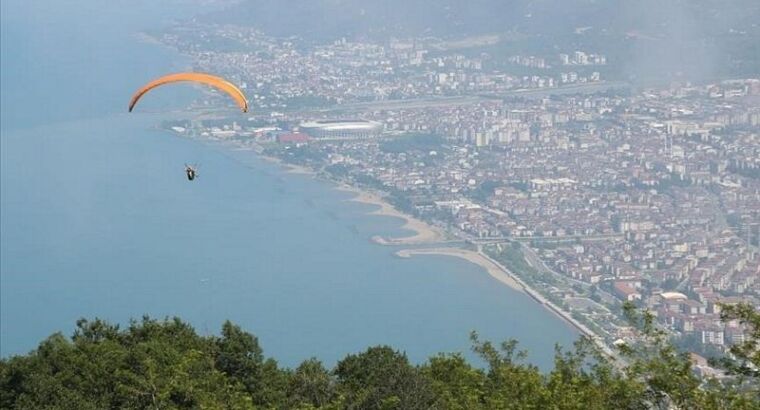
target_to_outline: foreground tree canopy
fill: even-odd
[[[749,341],[735,348],[734,359],[723,363],[732,375],[729,382],[701,381],[694,376],[688,359],[674,349],[653,325],[652,316],[628,309],[629,317],[646,342],[620,349],[627,364],[618,369],[598,355],[592,344],[582,338],[570,352],[557,349],[553,370],[545,374],[525,361],[525,355],[514,340],[495,345],[472,336],[473,349],[485,363],[483,368],[470,364],[459,354],[438,354],[419,366],[411,363],[403,353],[386,346],[372,347],[358,354],[349,354],[329,370],[315,358],[304,362],[294,369],[283,369],[272,359],[265,358],[256,338],[230,322],[224,323],[220,336],[199,336],[192,327],[178,319],[133,321],[125,330],[100,320],[80,320],[71,339],[56,333],[45,340],[31,354],[0,360],[0,408],[6,409],[217,409],[579,409],[760,409],[760,378],[758,372],[759,314],[746,306],[725,309],[725,320],[739,320],[754,327]]]

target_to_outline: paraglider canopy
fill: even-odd
[[[247,112],[248,108],[248,104],[245,96],[237,86],[220,77],[203,73],[184,72],[167,75],[156,79],[141,87],[133,96],[129,104],[129,112],[132,112],[133,108],[143,95],[154,88],[170,83],[181,82],[195,82],[205,84],[221,90],[231,96],[243,112]]]

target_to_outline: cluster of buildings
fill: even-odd
[[[622,301],[632,301],[655,312],[661,325],[675,334],[696,339],[700,345],[721,349],[746,337],[741,324],[720,322],[720,304],[744,302],[760,307],[760,79],[746,79],[699,86],[682,84],[628,94],[574,95],[530,98],[487,98],[431,104],[355,106],[353,110],[282,110],[275,118],[263,109],[251,119],[257,126],[213,129],[200,125],[182,131],[204,133],[267,149],[270,153],[311,166],[341,179],[402,195],[409,212],[449,228],[463,238],[478,244],[523,243],[525,258],[556,279],[539,286],[540,290],[612,342],[634,334],[612,313]],[[271,40],[259,33],[214,27],[213,36],[236,39],[255,48],[255,52],[210,52],[194,43],[199,34],[167,40],[195,57],[198,66],[238,77],[260,104],[308,95],[336,103],[413,99],[458,92],[464,95],[522,87],[555,87],[558,81],[548,77],[544,82],[486,70],[488,56],[475,58],[452,54],[429,53],[422,42],[394,42],[388,46],[341,41],[304,51],[290,43]],[[603,65],[606,57],[579,51],[559,57],[563,65]],[[537,58],[515,56],[516,64],[540,64]]]
[[[600,73],[580,74],[575,71],[552,74],[541,73],[516,75],[502,71],[494,56],[484,53],[474,56],[438,47],[441,40],[430,38],[404,41],[395,40],[382,44],[341,40],[330,43],[305,47],[291,39],[285,40],[274,38],[252,28],[226,25],[199,25],[182,26],[161,34],[158,40],[192,57],[197,71],[213,71],[240,84],[245,91],[252,109],[292,110],[312,106],[443,96],[469,95],[474,93],[495,95],[521,89],[550,88],[577,83],[602,81]],[[547,67],[543,58],[515,56],[517,64],[539,69]],[[584,57],[583,61],[594,61]]]
[[[576,51],[571,54],[564,54],[566,53],[559,54],[559,60],[561,65],[579,65],[583,66],[592,65],[606,65],[607,61],[606,56],[601,54],[587,53],[583,51]]]
[[[543,69],[546,68],[550,68],[547,64],[545,59],[540,57],[532,56],[513,55],[509,57],[508,61],[511,63],[527,67]]]

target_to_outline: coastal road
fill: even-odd
[[[444,107],[476,104],[483,101],[494,100],[494,98],[486,98],[479,96],[455,96],[451,97],[430,97],[414,99],[377,101],[357,103],[353,103],[338,105],[323,109],[315,110],[315,112],[354,111],[390,110],[403,109],[415,109],[433,107]]]
[[[587,241],[601,241],[611,239],[623,239],[625,235],[621,234],[613,233],[611,234],[576,235],[559,237],[535,236],[505,237],[472,238],[471,241],[475,243],[486,244],[491,244],[506,243],[514,241],[521,242],[531,241],[552,242],[571,242],[576,240]]]
[[[533,249],[525,244],[521,244],[521,248],[527,262],[535,268],[540,269],[552,275],[562,281],[568,281],[574,284],[576,284],[586,289],[590,288],[592,285],[586,282],[575,279],[557,272],[547,265]],[[607,305],[612,305],[618,300],[614,296],[597,286],[597,293]]]
[[[617,366],[624,364],[618,354],[607,345],[602,337],[598,335],[582,323],[572,317],[572,315],[544,297],[537,291],[532,288],[519,277],[499,262],[491,257],[483,251],[482,246],[478,244],[477,253],[490,262],[497,266],[503,271],[513,278],[523,289],[528,295],[551,311],[565,320],[594,342],[601,352],[611,360]]]

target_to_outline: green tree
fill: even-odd
[[[427,364],[422,367],[423,375],[431,380],[431,386],[437,398],[437,407],[454,410],[485,409],[485,394],[486,376],[482,370],[474,368],[468,364],[461,354],[440,354],[430,358]]]
[[[91,322],[80,320],[71,341],[59,334],[55,334],[41,343],[36,350],[27,355],[0,361],[0,387],[2,408],[35,409],[56,408],[71,409],[134,408],[250,408],[252,403],[245,395],[242,386],[227,379],[223,373],[216,369],[209,341],[196,335],[192,328],[178,319],[157,321],[145,317],[141,322],[134,322],[124,331],[98,320]]]
[[[410,364],[405,354],[398,352],[387,346],[371,347],[361,354],[349,355],[338,363],[334,371],[337,377],[339,394],[343,395],[346,401],[346,408],[353,409],[428,409],[435,401],[432,389],[427,379],[422,376],[420,371]]]
[[[553,370],[546,376],[547,406],[552,406],[559,409],[588,409],[637,408],[640,398],[644,391],[644,385],[639,381],[628,379],[622,374],[614,369],[610,361],[603,357],[590,339],[583,337],[575,343],[574,349],[567,351],[562,351],[558,346],[556,351]]]
[[[715,364],[725,369],[727,373],[735,377],[732,389],[727,389],[720,390],[728,396],[728,400],[740,400],[745,397],[750,398],[760,409],[760,313],[748,304],[737,304],[735,305],[722,305],[721,318],[724,322],[734,321],[746,327],[749,336],[743,342],[732,345],[729,350],[731,355],[714,361]],[[740,395],[733,395],[734,391],[742,392]]]
[[[527,356],[527,352],[517,350],[517,340],[510,340],[503,342],[497,347],[487,341],[480,341],[477,333],[473,332],[470,336],[473,346],[473,351],[479,355],[488,365],[486,386],[485,409],[537,409],[542,408],[542,404],[546,402],[546,390],[542,380],[542,376],[537,367],[521,363]]]
[[[250,395],[255,405],[274,406],[283,404],[285,400],[285,387],[287,383],[287,374],[278,368],[276,361],[272,359],[264,360],[263,352],[256,337],[249,333],[244,331],[238,326],[226,321],[222,327],[222,336],[215,341],[216,350],[215,355],[216,367],[223,372],[233,380],[240,383]]]
[[[419,366],[412,365],[404,354],[385,346],[372,347],[359,354],[347,355],[330,372],[315,358],[303,362],[294,370],[281,369],[275,360],[265,358],[256,338],[228,321],[222,327],[221,336],[200,337],[192,327],[178,319],[132,321],[125,330],[97,319],[79,321],[71,339],[54,333],[29,354],[0,360],[0,408],[15,409],[185,409],[208,408],[241,409],[553,409],[557,410],[604,409],[760,409],[758,384],[759,313],[748,305],[724,306],[723,320],[740,322],[749,330],[747,341],[731,347],[731,357],[719,362],[732,377],[726,380],[699,380],[693,373],[687,356],[678,352],[665,332],[657,327],[653,316],[626,303],[624,311],[639,334],[636,344],[619,346],[623,361],[610,362],[589,339],[581,338],[571,350],[556,349],[553,369],[545,374],[526,362],[526,353],[518,349],[514,339],[496,345],[471,335],[473,350],[485,362],[485,369],[474,367],[459,354],[438,354]]]
[[[736,359],[723,362],[731,373],[742,375],[751,378],[755,381],[760,382],[760,314],[750,304],[739,304],[735,305],[722,305],[721,319],[726,322],[729,321],[737,321],[742,325],[747,327],[749,334],[744,342],[731,346],[730,352]]]
[[[627,377],[633,382],[642,381],[646,384],[646,388],[642,395],[645,402],[658,408],[672,406],[680,408],[701,408],[703,392],[699,389],[700,381],[692,371],[691,364],[687,353],[680,353],[670,341],[669,337],[664,331],[657,327],[653,315],[647,311],[640,312],[631,302],[626,302],[623,307],[624,313],[629,322],[635,326],[638,331],[641,342],[633,346],[624,345],[620,346],[621,355],[628,361],[628,365],[624,370]]]
[[[312,358],[300,364],[293,373],[290,378],[287,390],[288,402],[291,407],[298,407],[311,406],[315,408],[323,407],[334,400],[336,396],[335,387],[335,381],[328,371],[319,360]]]

